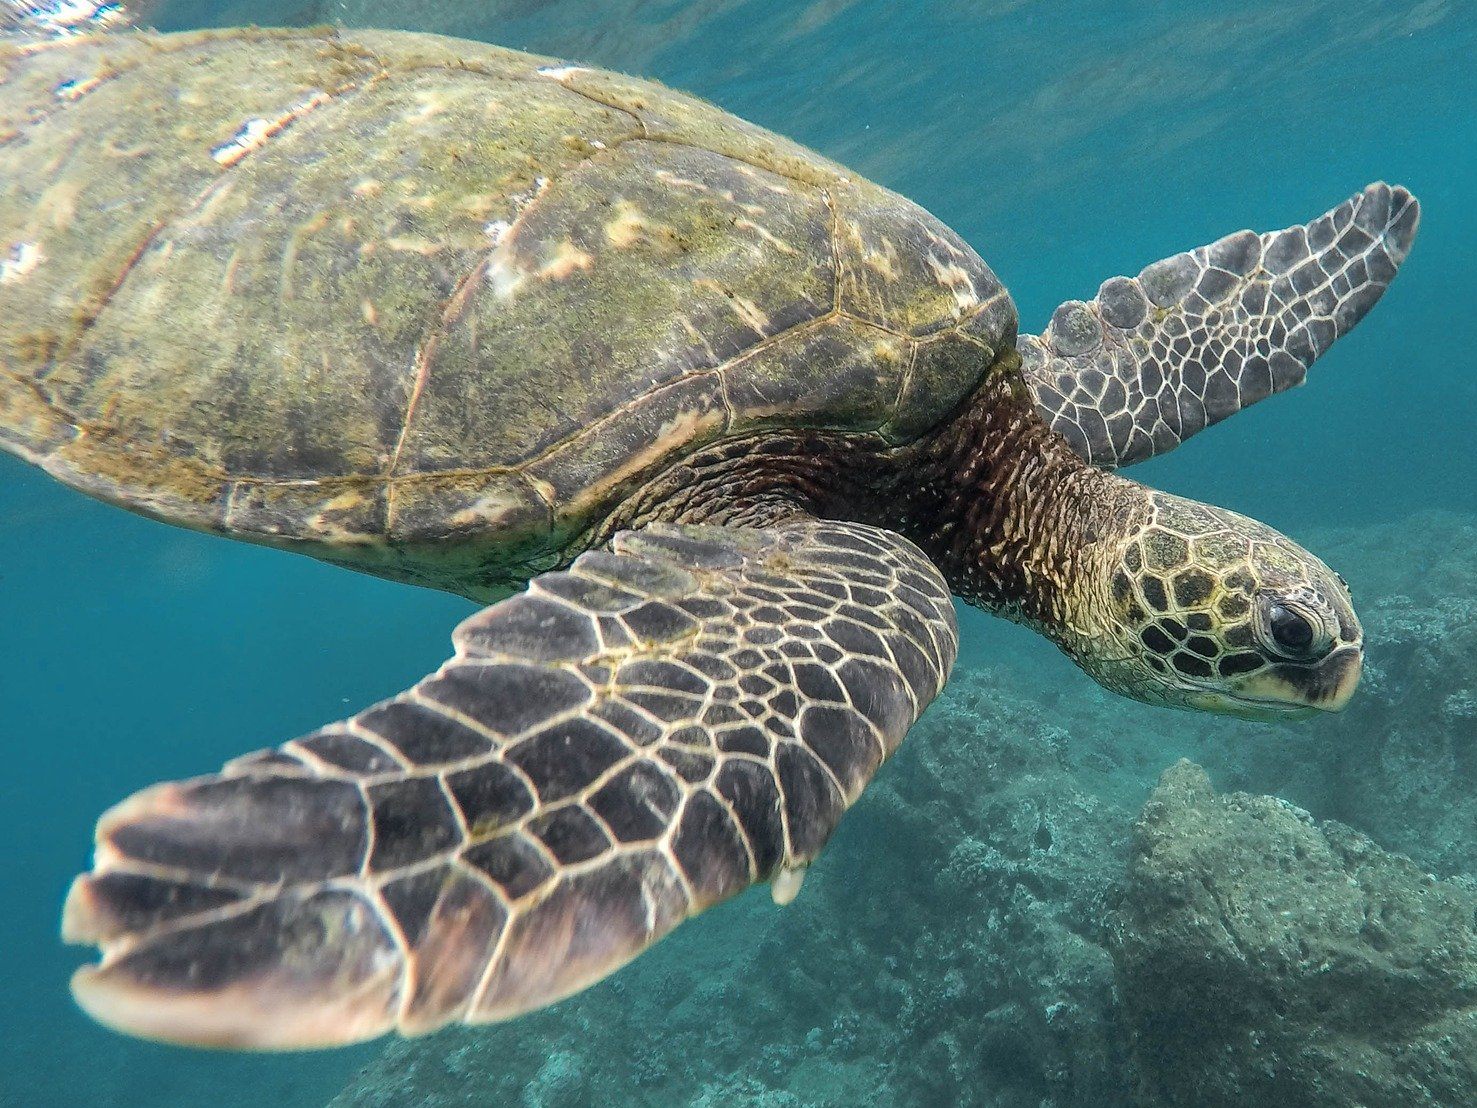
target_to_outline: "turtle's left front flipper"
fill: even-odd
[[[686,918],[758,881],[775,880],[775,899],[786,900],[849,806],[944,683],[957,651],[951,595],[936,568],[905,538],[870,527],[803,519],[764,530],[654,526],[628,534],[465,621],[454,634],[455,657],[405,693],[324,730],[230,764],[221,774],[150,788],[119,805],[100,821],[95,869],[75,883],[64,914],[64,936],[102,947],[102,964],[79,969],[73,989],[86,1010],[117,1029],[177,1042],[260,1048],[311,1047],[508,1017],[572,994],[622,965]]]
[[[1311,223],[1261,235],[1247,230],[1150,265],[1135,278],[1115,277],[1101,285],[1095,300],[1063,302],[1041,336],[1022,335],[1017,345],[1039,412],[1088,462],[1112,469],[1167,452],[1189,437],[1265,397],[1302,383],[1312,362],[1355,325],[1380,298],[1409,251],[1419,220],[1419,203],[1405,188],[1376,182]]]

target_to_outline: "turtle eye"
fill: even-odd
[[[1297,613],[1279,604],[1273,604],[1269,613],[1269,624],[1273,638],[1279,645],[1294,651],[1304,651],[1312,642],[1314,635],[1314,629],[1306,619]]]
[[[1319,629],[1304,613],[1284,603],[1273,600],[1266,609],[1266,626],[1274,647],[1280,653],[1288,657],[1305,658],[1317,653],[1321,645]]]

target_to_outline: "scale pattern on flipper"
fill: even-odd
[[[1356,324],[1380,298],[1407,254],[1419,222],[1419,204],[1406,189],[1376,182],[1311,223],[1261,235],[1246,230],[1150,265],[1135,278],[1114,277],[1103,284],[1093,302],[1068,301],[1059,306],[1043,336],[1022,335],[1018,343],[1024,372],[1042,416],[1091,463],[1113,469],[1166,452],[1203,429],[1268,396],[1302,383],[1311,364]]]
[[[877,528],[807,519],[764,530],[652,525],[532,582],[525,593],[479,612],[454,632],[455,657],[404,694],[312,734],[231,763],[218,775],[153,787],[122,803],[99,822],[96,869],[76,882],[63,921],[67,938],[102,946],[103,963],[80,970],[73,985],[83,1006],[110,1025],[166,1040],[274,1047],[312,1046],[512,1016],[577,991],[623,964],[687,917],[755,882],[804,867],[946,679],[958,646],[952,599],[937,569],[907,540]]]

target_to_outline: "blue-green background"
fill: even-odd
[[[1466,0],[1211,3],[821,0],[622,0],[313,4],[165,3],[156,20],[167,30],[207,24],[350,21],[441,29],[653,76],[805,142],[918,201],[963,233],[1013,289],[1026,330],[1038,330],[1061,299],[1091,295],[1101,280],[1242,227],[1269,229],[1307,219],[1380,176],[1410,186],[1426,205],[1421,237],[1398,282],[1369,319],[1319,364],[1308,387],[1264,405],[1134,473],[1138,478],[1260,517],[1296,536],[1327,525],[1400,520],[1421,507],[1477,512],[1477,288],[1472,261],[1477,242],[1477,7]],[[166,527],[93,503],[0,456],[0,1103],[20,1105],[321,1105],[376,1050],[373,1046],[312,1056],[263,1058],[191,1053],[127,1041],[94,1027],[70,1005],[65,979],[82,956],[59,945],[56,918],[68,879],[86,864],[93,820],[106,806],[145,783],[204,771],[396,690],[439,661],[465,602]],[[1040,640],[970,614],[964,663],[1009,664],[1042,683],[1086,682]],[[1151,720],[1150,709],[1122,704],[1124,727]]]

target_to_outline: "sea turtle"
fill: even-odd
[[[489,46],[401,32],[258,30],[11,39],[0,64],[0,444],[80,490],[167,521],[305,553],[362,570],[493,601],[455,629],[453,658],[403,694],[210,775],[142,790],[100,820],[95,865],[69,892],[64,937],[103,950],[73,981],[81,1005],[114,1028],[180,1042],[286,1049],[508,1017],[583,989],[707,906],[762,880],[786,903],[845,811],[943,685],[957,652],[954,596],[1039,630],[1104,686],[1146,701],[1268,718],[1342,707],[1360,677],[1362,634],[1342,579],[1287,538],[1245,517],[1147,489],[1113,474],[1290,385],[1377,301],[1410,247],[1419,207],[1405,189],[1375,183],[1305,227],[1234,235],[1104,283],[1093,300],[1065,302],[1040,336],[1019,335],[1007,291],[967,243],[914,204],[792,143],[657,84]]]

